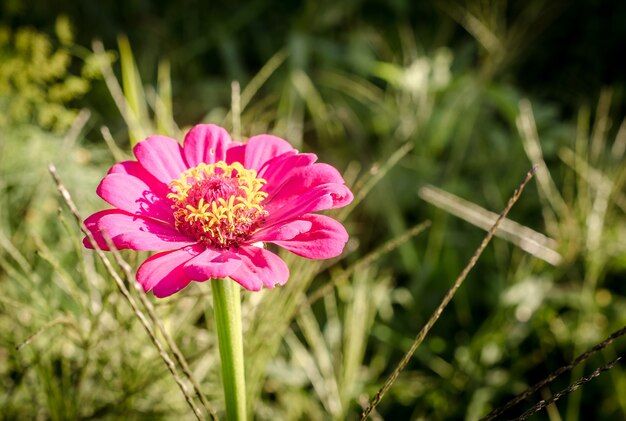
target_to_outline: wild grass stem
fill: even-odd
[[[365,420],[376,406],[379,404],[385,394],[393,384],[401,372],[406,366],[417,349],[441,315],[443,311],[452,299],[470,272],[493,237],[499,225],[520,197],[524,189],[535,173],[537,167],[533,166],[533,168],[527,173],[525,178],[509,200],[505,208],[500,214],[498,218],[492,226],[483,240],[472,256],[467,264],[439,305],[431,316],[426,324],[418,334],[410,348],[379,390],[361,415],[361,421]]]

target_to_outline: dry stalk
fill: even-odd
[[[626,325],[624,327],[613,333],[604,340],[577,357],[568,364],[560,368],[553,372],[544,379],[522,392],[503,406],[495,409],[486,416],[479,421],[491,421],[503,413],[523,400],[524,400],[551,382],[564,373],[571,370],[576,366],[589,358],[612,343],[617,338],[626,334]]]
[[[213,420],[217,419],[217,416],[211,407],[205,396],[202,392],[199,384],[191,372],[190,368],[186,359],[156,313],[153,305],[147,297],[145,293],[136,280],[135,276],[130,266],[121,256],[119,252],[106,236],[106,233],[103,233],[110,249],[117,263],[123,271],[129,283],[134,286],[138,294],[139,299],[144,306],[151,320],[157,327],[176,359],[183,372],[194,388],[196,394],[207,411]]]
[[[469,272],[475,265],[482,253],[493,237],[500,223],[506,216],[517,201],[528,183],[532,178],[536,170],[536,166],[532,167],[521,184],[515,191],[506,206],[490,229],[478,248],[474,253],[452,287],[445,296],[428,321],[418,334],[410,348],[397,366],[373,398],[368,406],[361,415],[361,421],[365,420],[372,411],[380,402],[385,394],[393,384],[401,372],[406,366],[414,353],[420,345],[430,330],[439,318],[445,308],[452,299],[466,278]]]
[[[603,366],[596,369],[589,375],[580,378],[565,389],[559,392],[550,398],[542,400],[525,412],[519,417],[511,421],[523,421],[548,406],[554,403],[562,397],[575,391],[581,386],[599,376],[603,372],[610,370],[622,357],[620,356]]]
[[[162,343],[157,337],[152,325],[149,322],[144,314],[139,308],[135,300],[119,275],[115,270],[107,257],[96,242],[92,234],[86,227],[68,191],[62,183],[53,164],[49,164],[49,171],[54,180],[58,190],[77,222],[81,230],[86,236],[93,247],[96,253],[115,282],[118,288],[131,307],[133,311],[150,337],[157,350],[184,396],[193,413],[198,421],[203,421],[204,417],[194,402],[193,397],[189,392],[182,380],[178,375],[174,362],[165,350]]]

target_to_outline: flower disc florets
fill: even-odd
[[[171,191],[167,197],[174,201],[173,205],[176,230],[195,239],[206,246],[217,248],[227,248],[235,246],[249,238],[261,224],[267,212],[263,210],[262,202],[268,195],[260,190],[267,181],[258,177],[256,171],[246,169],[237,161],[229,165],[222,160],[213,164],[200,164],[183,172],[179,179],[172,181],[169,186]]]

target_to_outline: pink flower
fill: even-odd
[[[262,247],[265,242],[273,243],[305,258],[322,259],[337,257],[343,250],[349,236],[343,226],[332,218],[311,212],[346,206],[352,201],[353,196],[338,171],[330,165],[316,162],[316,154],[299,153],[284,140],[270,135],[252,136],[245,145],[232,141],[226,130],[216,125],[197,125],[186,134],[182,148],[177,141],[163,136],[152,136],[136,145],[133,151],[138,161],[126,161],[114,165],[97,188],[98,195],[115,208],[92,214],[85,222],[101,249],[108,249],[102,230],[118,249],[161,251],[146,260],[138,269],[137,279],[147,293],[150,289],[158,297],[166,297],[186,287],[190,282],[229,277],[247,289],[257,291],[264,285],[269,288],[286,283],[289,275],[288,267],[278,256]],[[82,242],[91,249],[90,241],[86,237]]]

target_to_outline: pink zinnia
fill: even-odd
[[[146,260],[138,269],[137,279],[147,293],[150,289],[158,297],[166,297],[186,287],[190,282],[229,277],[247,289],[257,291],[264,285],[269,288],[286,283],[289,275],[288,267],[278,256],[262,247],[265,242],[273,243],[305,258],[322,259],[335,257],[341,254],[349,235],[340,223],[329,217],[311,213],[317,211],[341,207],[350,203],[353,197],[339,172],[330,165],[316,162],[316,154],[299,153],[285,140],[269,135],[252,136],[245,145],[231,140],[226,130],[216,125],[197,125],[186,134],[182,148],[176,140],[162,136],[152,136],[136,145],[133,151],[138,161],[126,161],[114,165],[97,188],[98,195],[115,208],[94,213],[85,222],[101,249],[108,249],[102,230],[118,249],[161,251]],[[92,248],[89,240],[84,238],[84,246]]]

